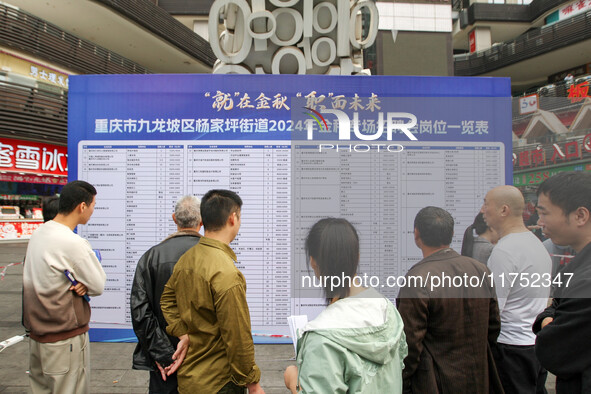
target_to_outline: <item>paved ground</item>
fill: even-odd
[[[135,344],[91,343],[91,393],[147,393],[148,372],[131,370],[131,358]],[[22,273],[22,265],[6,267],[4,278],[0,282],[0,341],[24,333],[20,320]],[[293,363],[290,359],[293,355],[293,345],[255,345],[256,361],[262,371],[262,384],[267,394],[283,394],[288,392],[284,387],[282,374],[285,367]],[[28,393],[28,338],[24,341],[9,348],[0,353],[0,393]],[[22,262],[27,243],[4,243],[0,240],[0,268],[9,264]],[[548,392],[553,394],[554,380],[552,376],[547,382]],[[4,269],[0,269],[0,278]]]

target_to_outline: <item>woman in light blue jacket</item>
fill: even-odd
[[[305,243],[308,261],[316,276],[321,279],[334,276],[350,278],[350,287],[347,280],[341,281],[344,286],[324,289],[329,305],[318,317],[306,325],[298,341],[297,366],[288,367],[284,374],[286,385],[293,393],[401,393],[403,361],[407,354],[407,348],[402,319],[392,303],[373,289],[355,286],[357,271],[359,260],[359,239],[355,228],[345,219],[326,218],[319,221],[310,230]],[[330,279],[323,283],[331,285]]]

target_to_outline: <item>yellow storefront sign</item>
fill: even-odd
[[[67,89],[68,87],[68,75],[57,71],[51,68],[32,61],[27,60],[6,52],[0,50],[0,70],[31,77],[37,80]]]

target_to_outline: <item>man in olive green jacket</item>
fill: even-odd
[[[226,190],[211,190],[202,198],[201,213],[205,234],[199,243],[184,254],[177,263],[161,297],[161,309],[168,324],[167,331],[170,335],[179,337],[181,344],[173,357],[175,361],[166,372],[172,374],[178,368],[178,393],[240,393],[247,387],[250,393],[259,394],[264,393],[259,383],[260,371],[254,360],[254,346],[252,338],[249,312],[246,300],[246,284],[243,274],[235,267],[236,256],[229,245],[235,238],[239,230],[242,201],[236,193]]]

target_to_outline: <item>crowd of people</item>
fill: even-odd
[[[288,367],[284,374],[286,388],[295,393],[544,393],[548,370],[556,376],[556,393],[591,393],[591,340],[591,174],[565,171],[545,180],[538,189],[538,224],[552,244],[545,245],[525,226],[522,215],[525,204],[521,191],[512,186],[499,186],[487,192],[482,209],[464,235],[461,255],[451,248],[455,219],[444,209],[432,206],[421,209],[414,219],[414,241],[424,257],[405,274],[415,280],[400,288],[395,305],[376,290],[342,280],[341,286],[324,288],[328,306],[298,334],[296,365]],[[150,371],[150,393],[263,393],[260,370],[255,361],[245,278],[236,267],[236,255],[230,245],[240,230],[242,199],[230,190],[211,190],[200,200],[190,195],[178,200],[172,219],[179,230],[144,253],[137,265],[130,298],[131,316],[138,343],[133,356],[133,367]],[[56,217],[42,225],[32,236],[28,246],[23,277],[23,322],[30,335],[30,383],[33,393],[85,393],[89,391],[88,325],[91,309],[84,295],[101,295],[107,277],[89,243],[74,233],[75,226],[89,222],[96,200],[96,189],[85,181],[75,181],[63,186]],[[325,218],[312,225],[304,242],[309,267],[317,277],[337,276],[353,278],[359,274],[360,251],[358,230],[346,219]],[[476,284],[428,286],[430,278],[446,275],[453,278],[481,278]],[[549,246],[558,248],[572,259],[552,262]],[[68,270],[76,280],[71,282],[63,273]]]

